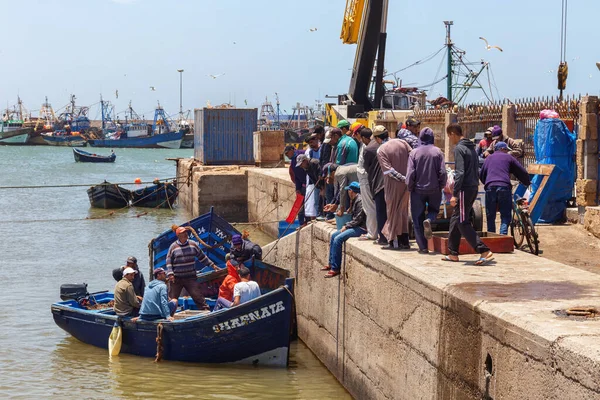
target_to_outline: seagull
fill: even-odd
[[[245,105],[247,106],[248,104],[247,100],[244,100]]]
[[[150,90],[153,91],[155,91],[156,90],[154,86],[150,86]]]
[[[118,94],[119,94],[117,89],[115,92],[116,99],[117,98],[118,100]]]
[[[309,32],[313,32],[317,31],[317,28],[311,28],[310,27]]]
[[[479,37],[479,39],[483,40],[485,42],[485,46],[488,51],[492,49],[493,48],[497,49],[502,52],[503,50],[499,46],[493,45],[489,45],[487,40],[483,37]]]
[[[233,44],[235,45],[236,43],[234,40]]]
[[[212,77],[211,78],[215,79],[221,76],[225,75],[225,73],[220,73],[222,74],[213,75],[211,74],[206,76]]]

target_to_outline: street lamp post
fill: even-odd
[[[179,72],[180,76],[180,120],[184,119],[183,118],[182,103],[182,73],[185,71],[182,69],[178,69],[177,71]]]

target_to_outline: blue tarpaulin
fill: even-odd
[[[567,201],[572,198],[572,193],[575,177],[575,164],[574,157],[576,150],[576,135],[570,131],[562,120],[554,118],[549,118],[538,121],[534,134],[534,147],[536,162],[540,164],[554,164],[559,174],[556,182],[551,189],[548,202],[541,215],[540,222],[551,223],[564,219]],[[542,176],[536,176],[532,181],[532,197],[542,181]]]

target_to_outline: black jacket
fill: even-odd
[[[145,287],[145,280],[143,275],[141,271],[137,269],[138,273],[134,275],[134,279],[132,282],[136,296],[144,297]],[[125,267],[119,267],[112,271],[113,278],[118,282],[123,278],[123,271]]]
[[[240,262],[244,262],[250,259],[254,256],[258,260],[262,260],[262,249],[259,245],[252,242],[248,240],[243,240],[241,248],[237,249],[233,246],[231,246],[230,253],[233,258]]]
[[[332,149],[332,145],[328,143],[324,143],[321,145],[320,152],[320,158],[319,162],[321,167],[330,162],[331,162]]]
[[[382,190],[384,189],[384,181],[383,176],[379,162],[377,156],[377,151],[380,145],[373,139],[365,148],[363,154],[364,162],[363,166],[367,172],[369,184],[371,191],[373,197]]]
[[[309,180],[311,184],[317,184],[321,175],[321,167],[318,159],[313,158],[309,160],[308,167],[306,171],[307,175],[309,176]]]
[[[360,227],[364,229],[366,228],[366,216],[363,208],[362,203],[361,195],[359,193],[356,198],[352,202],[350,209],[350,212],[352,216],[352,220],[345,224],[346,229]]]
[[[455,162],[455,168],[453,197],[458,197],[460,192],[466,190],[466,189],[477,190],[479,185],[479,160],[475,148],[475,144],[468,139],[464,138],[459,141],[454,150]]]

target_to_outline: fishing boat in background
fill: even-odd
[[[169,182],[155,182],[153,185],[131,191],[131,199],[132,197],[131,205],[138,207],[165,208],[173,208],[173,207],[178,195],[178,190],[176,184]]]
[[[19,111],[16,108],[12,110],[6,109],[2,116],[2,120],[0,126],[0,144],[5,145],[16,145],[25,144],[33,130],[32,128],[25,126],[25,117],[23,113],[22,102],[20,98],[18,98]]]
[[[85,147],[87,143],[87,135],[92,131],[91,127],[91,123],[88,117],[89,107],[83,106],[75,106],[76,95],[71,95],[70,102],[65,111],[58,116],[57,121],[54,125],[54,131],[40,134],[46,144],[56,146],[81,147]]]
[[[111,209],[128,207],[131,197],[131,192],[127,189],[123,188],[118,185],[105,181],[101,184],[90,187],[87,191],[91,206],[96,208]]]
[[[73,148],[73,152],[75,161],[78,162],[101,163],[110,163],[116,161],[116,154],[111,150],[111,155],[105,156],[87,152],[77,148]]]
[[[67,130],[60,130],[49,133],[42,133],[41,136],[47,145],[57,146],[80,147],[85,147],[87,144],[87,139],[78,132],[71,132],[69,126],[65,126]]]
[[[42,135],[43,134],[49,134],[54,131],[54,127],[58,120],[51,105],[46,97],[44,102],[41,106],[38,117],[31,117],[30,120],[25,123],[25,126],[33,128],[33,130],[28,139],[26,144],[35,145],[45,145],[47,144]]]
[[[181,110],[179,116],[177,123],[177,126],[179,130],[183,131],[184,135],[181,144],[180,148],[194,148],[194,131],[190,123],[190,112],[184,113]]]
[[[88,143],[93,147],[130,148],[167,148],[176,149],[180,148],[181,143],[184,133],[180,130],[175,130],[172,123],[166,115],[163,108],[159,105],[155,111],[154,120],[150,133],[142,128],[143,124],[138,124],[139,129],[133,129],[132,125],[129,130],[116,129],[112,132],[105,132],[105,139],[99,139],[89,140]],[[103,128],[105,123],[107,113],[103,105]]]

